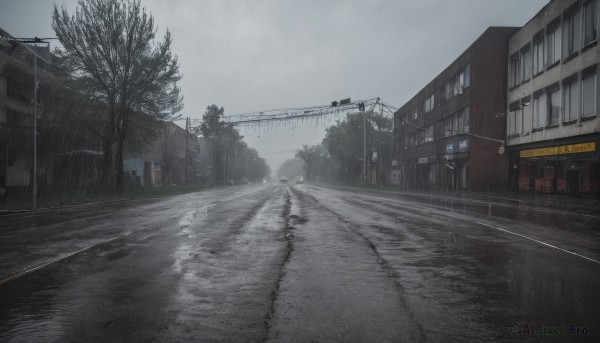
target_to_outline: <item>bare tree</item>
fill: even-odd
[[[156,29],[153,18],[140,4],[139,0],[80,0],[74,14],[70,16],[65,7],[54,7],[52,26],[64,49],[57,51],[58,66],[67,74],[66,86],[81,94],[87,103],[104,109],[104,126],[101,133],[103,145],[103,162],[102,185],[115,187],[117,191],[121,190],[123,174],[122,164],[123,156],[123,143],[132,125],[140,116],[153,121],[163,121],[173,119],[183,106],[182,99],[177,83],[181,79],[177,57],[171,53],[171,36],[168,30],[162,41],[155,42]]]

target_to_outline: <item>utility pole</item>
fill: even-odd
[[[238,174],[237,176],[238,170],[238,168],[236,168],[236,164],[238,163],[238,152],[237,147],[238,143],[238,139],[237,135],[234,135],[235,142],[234,143],[234,160],[232,164],[232,172],[234,181],[235,183],[238,178]]]
[[[366,115],[367,111],[364,111],[363,114],[363,182],[366,186],[367,181],[366,172],[367,167],[366,166]]]
[[[367,168],[366,159],[366,117],[367,111],[364,110],[364,104],[363,106],[359,106],[359,109],[361,109],[364,111],[363,116],[363,182],[366,186],[367,182],[367,176],[366,172]],[[377,98],[376,102],[372,106],[370,110],[372,112],[379,103],[380,99],[381,98]]]
[[[32,179],[33,185],[32,205],[34,212],[37,208],[37,55],[34,54],[34,117],[33,140],[33,177]]]
[[[379,131],[378,158],[378,167],[379,171],[378,176],[378,180],[377,180],[380,185],[383,185],[383,160],[382,135],[383,113],[383,104],[380,104],[380,116]]]
[[[20,43],[20,45],[27,49],[34,57],[34,96],[33,103],[34,107],[33,138],[33,170],[32,183],[33,181],[32,190],[32,209],[37,211],[37,105],[37,86],[38,82],[37,77],[37,62],[38,58],[45,62],[47,65],[50,64],[47,60],[41,57],[28,46],[27,43],[38,44],[38,43],[45,44],[49,44],[44,40],[55,39],[59,39],[54,37],[46,38],[13,38],[7,39],[0,36],[1,41],[12,41]]]
[[[188,169],[189,149],[189,139],[190,121],[190,117],[186,117],[186,141],[184,170],[185,175],[184,176],[184,184],[188,184]]]
[[[169,127],[169,123],[166,123],[165,128],[165,132],[164,153],[164,163],[162,167],[161,180],[161,185],[165,185],[167,180],[166,177],[167,166],[168,158],[168,145]]]

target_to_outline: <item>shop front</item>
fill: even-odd
[[[468,190],[468,171],[469,143],[468,138],[445,145],[445,154],[441,156],[444,162],[441,170],[442,190]]]
[[[599,161],[596,141],[547,146],[518,150],[511,152],[512,180],[513,190],[526,191],[533,191],[543,193],[584,193],[597,192],[599,185]]]
[[[426,156],[417,158],[416,173],[416,181],[417,189],[427,191],[436,190],[438,187],[437,177],[438,171],[438,166],[437,159],[435,155],[431,156]]]

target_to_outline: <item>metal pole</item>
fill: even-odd
[[[185,175],[184,176],[184,184],[188,184],[188,170],[189,146],[188,148],[189,140],[189,128],[190,124],[189,122],[190,118],[188,116],[186,119],[186,137],[185,156],[185,160],[184,167],[185,165],[184,171]]]
[[[378,180],[377,180],[380,185],[383,185],[383,173],[384,175],[383,166],[383,158],[382,137],[383,111],[383,104],[380,104],[380,121],[379,128],[378,151],[379,149],[378,156],[378,167],[379,171],[378,176]]]
[[[33,139],[33,173],[32,202],[32,206],[33,210],[37,210],[37,63],[38,57],[47,64],[45,65],[51,64],[47,60],[41,57],[35,52],[25,44],[23,44],[17,40],[25,48],[34,56],[34,116]]]
[[[366,115],[367,111],[364,111],[363,116],[363,183],[365,184],[367,183],[366,172]]]
[[[32,205],[34,212],[37,208],[37,57],[38,56],[34,55],[34,115],[33,138],[33,176],[32,180],[33,184],[33,192],[32,198],[33,205]]]

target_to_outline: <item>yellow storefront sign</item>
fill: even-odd
[[[533,149],[524,150],[520,151],[520,158],[536,157],[553,155],[592,152],[596,151],[596,142],[587,142],[585,143],[571,144],[565,145],[548,147]]]

